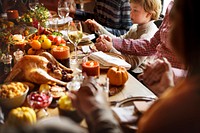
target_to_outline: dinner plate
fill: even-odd
[[[84,31],[83,36],[83,38],[80,42],[79,44],[85,45],[83,44],[89,44],[93,42],[91,40],[95,38],[95,35],[86,33]],[[65,40],[68,40],[67,34],[67,30],[61,30],[60,33],[62,33],[64,37]]]
[[[112,106],[114,103],[116,107],[123,107],[130,106],[134,106],[133,102],[136,101],[144,101],[149,102],[147,101],[152,101],[157,100],[155,98],[142,96],[137,96],[139,97],[132,97],[119,101],[115,101],[111,102]]]

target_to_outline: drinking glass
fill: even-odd
[[[30,10],[34,11],[36,8],[38,4],[39,6],[39,1],[37,0],[29,0],[29,6]]]
[[[96,83],[100,86],[102,90],[101,90],[105,97],[108,102],[109,98],[109,78],[107,77],[96,77]]]
[[[74,57],[71,57],[71,64],[76,64],[78,63],[77,52],[77,47],[79,43],[82,39],[83,35],[81,21],[75,20],[73,21],[68,22],[68,26],[67,35],[69,40],[74,46]]]
[[[58,14],[61,19],[65,22],[65,18],[69,15],[69,10],[70,10],[69,6],[70,8],[70,3],[64,0],[60,0],[58,3]]]

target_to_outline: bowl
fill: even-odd
[[[43,92],[38,91],[34,91],[30,93],[27,97],[27,102],[32,108],[37,109],[42,109],[48,107],[51,103],[53,99],[53,98],[50,92],[48,91],[41,91]]]
[[[2,108],[11,109],[15,108],[20,106],[25,102],[27,94],[29,90],[29,87],[26,85],[20,82],[11,82],[9,83],[5,83],[0,86],[0,105]],[[6,87],[8,88],[5,88]],[[20,91],[22,92],[19,92]]]

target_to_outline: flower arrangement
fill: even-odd
[[[23,15],[19,18],[19,22],[30,23],[32,23],[34,27],[38,28],[37,25],[39,22],[40,24],[40,25],[45,27],[45,24],[47,20],[50,16],[50,12],[49,11],[44,5],[40,4],[38,4],[34,10],[31,10]]]

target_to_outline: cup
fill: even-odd
[[[58,18],[53,18],[51,19],[50,28],[51,28],[56,31],[58,31]]]

